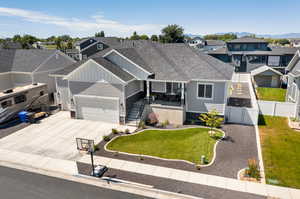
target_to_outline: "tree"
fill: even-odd
[[[136,33],[138,32],[134,31],[132,37],[131,35],[130,40],[139,40],[140,38],[140,36]]]
[[[214,134],[213,128],[216,128],[220,126],[224,119],[218,116],[218,112],[216,110],[212,110],[212,111],[207,112],[209,113],[204,113],[200,115],[199,119],[204,122],[207,123],[205,124],[211,128],[211,129],[209,133],[212,134]]]
[[[168,26],[162,29],[162,34],[161,41],[165,43],[183,43],[184,41],[184,29],[178,25],[174,24],[170,25],[168,25]]]
[[[67,43],[67,49],[72,49],[73,48],[73,44],[71,40],[70,39]]]
[[[62,48],[62,41],[60,37],[57,37],[55,41],[56,47],[57,49],[61,50]]]
[[[152,41],[158,41],[158,36],[156,35],[152,35],[151,38]]]
[[[103,30],[99,32],[97,32],[95,33],[95,37],[105,37],[105,34]]]
[[[206,40],[220,40],[227,41],[235,39],[237,39],[237,35],[230,33],[225,33],[227,34],[223,34],[221,35],[217,34],[205,35],[203,38]]]
[[[144,34],[139,36],[141,40],[149,40],[149,37],[146,35]]]

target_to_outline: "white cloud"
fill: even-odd
[[[82,33],[88,33],[90,34],[103,29],[106,33],[117,36],[126,36],[131,35],[133,31],[137,31],[141,34],[151,34],[158,33],[164,25],[152,24],[144,24],[134,25],[124,24],[117,21],[107,19],[102,15],[95,15],[90,17],[90,20],[84,20],[76,18],[66,18],[53,16],[49,15],[39,12],[21,9],[0,7],[0,16],[17,17],[21,18],[23,20],[35,23],[50,24],[66,28],[70,31],[78,33],[78,35],[82,35]]]

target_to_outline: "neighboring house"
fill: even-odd
[[[195,37],[193,38],[188,40],[187,42],[189,46],[199,49],[203,48],[205,44],[205,40],[203,38],[199,37]]]
[[[63,69],[65,67],[74,63],[75,61],[70,58],[63,53],[59,51],[55,50],[46,50],[32,49],[12,50],[4,49],[0,51],[0,91],[4,91],[10,89],[35,83],[47,83],[49,95],[50,94],[55,92],[55,82],[53,77],[48,77],[49,73],[54,71]]]
[[[8,41],[4,41],[0,43],[0,49],[22,49],[23,47],[21,43],[19,42]]]
[[[290,40],[291,45],[294,47],[300,47],[300,39],[292,39],[294,40]]]
[[[60,71],[55,72],[51,76],[55,76],[57,88],[57,100],[62,106],[63,110],[70,110],[73,117],[77,118],[109,122],[120,123],[128,122],[138,120],[144,109],[143,99],[146,98],[150,103],[148,107],[153,111],[161,122],[167,120],[171,123],[178,124],[182,124],[187,120],[198,119],[199,113],[205,113],[214,109],[218,111],[220,115],[224,115],[226,105],[233,73],[233,68],[222,62],[212,57],[198,51],[185,44],[161,44],[148,41],[132,43],[131,48],[113,48],[101,55],[100,54],[80,63],[76,63]]]
[[[75,43],[75,48],[73,49],[68,49],[66,50],[66,54],[78,61],[81,60],[86,59],[98,52],[108,48],[114,46],[120,45],[120,41],[118,38],[112,37],[90,37],[92,38],[87,38],[79,41]]]
[[[267,41],[260,39],[248,37],[231,40],[226,43],[226,47],[217,49],[218,50],[208,52],[208,54],[223,61],[223,62],[230,63],[234,66],[236,72],[249,72],[261,66],[266,65],[271,67],[284,73],[285,68],[289,63],[293,56],[297,50],[297,48],[279,47],[269,47]]]
[[[256,86],[261,87],[270,87],[277,88],[281,86],[281,78],[283,74],[276,70],[268,66],[262,66],[260,67],[255,69],[251,71],[251,75],[253,79]]]
[[[214,51],[216,50],[224,47],[226,43],[224,41],[220,40],[206,40],[204,45],[203,50],[208,52],[209,51]]]
[[[299,118],[300,114],[300,97],[299,93],[300,83],[300,51],[298,50],[295,55],[286,69],[288,73],[288,83],[287,88],[286,101],[288,102],[292,102],[296,103],[296,117]]]

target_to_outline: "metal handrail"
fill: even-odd
[[[136,126],[138,126],[138,117],[139,119],[142,115],[145,105],[145,100],[143,100],[138,112],[138,114],[136,120]]]

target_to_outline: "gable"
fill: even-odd
[[[89,60],[83,64],[78,68],[68,75],[66,78],[71,81],[90,82],[94,83],[97,82],[106,82],[114,84],[124,84],[124,82],[116,76],[107,70],[105,69],[95,62],[91,60]]]

